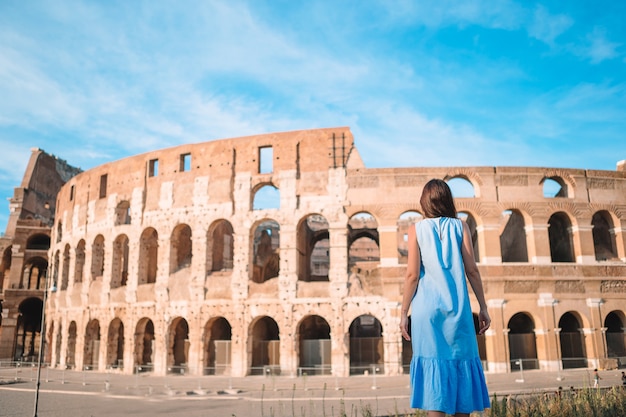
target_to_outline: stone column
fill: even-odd
[[[560,341],[556,332],[557,325],[554,308],[558,301],[554,299],[551,293],[540,293],[537,303],[538,307],[543,307],[544,313],[544,329],[536,329],[537,341],[537,347],[538,357],[541,370],[556,371],[560,370],[561,364],[559,346]]]
[[[594,244],[592,232],[593,226],[589,225],[572,226],[572,234],[573,246],[576,262],[586,264],[592,264],[596,262]]]
[[[398,258],[397,237],[398,229],[397,225],[382,225],[378,227],[379,236],[380,258],[380,267],[392,267],[398,265]]]
[[[617,256],[624,262],[626,262],[626,228],[617,226],[609,231],[614,235],[616,246]]]
[[[485,223],[477,226],[478,239],[480,262],[484,264],[498,264],[502,263],[502,259],[500,245],[500,224],[494,220],[490,223]]]
[[[528,252],[529,262],[533,264],[547,264],[551,263],[550,243],[549,242],[548,225],[547,224],[534,224],[525,226],[527,237]]]
[[[492,322],[490,327],[485,334],[486,338],[487,361],[489,371],[496,373],[503,373],[508,372],[509,368],[508,337],[508,329],[504,320],[504,308],[506,304],[506,299],[488,299],[487,304]]]
[[[590,328],[586,329],[583,329],[585,336],[585,340],[587,355],[589,361],[589,365],[594,368],[602,368],[602,365],[607,357],[604,346],[602,328],[603,328],[602,319],[601,306],[604,302],[604,300],[600,298],[587,298],[586,303],[590,310]]]
[[[347,235],[347,228],[346,223],[333,223],[329,225],[330,263],[329,277],[330,285],[330,294],[331,298],[341,298],[347,296],[348,258]]]

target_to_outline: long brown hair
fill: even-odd
[[[446,217],[457,218],[457,213],[451,191],[448,185],[445,181],[438,179],[431,179],[424,187],[420,200],[420,204],[426,218]]]

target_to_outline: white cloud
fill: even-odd
[[[606,32],[603,28],[595,27],[592,32],[587,35],[587,44],[582,49],[583,54],[589,58],[592,64],[597,64],[605,60],[612,59],[618,56],[617,48],[622,44],[609,41],[606,37]]]
[[[563,14],[551,15],[547,9],[544,6],[540,5],[535,8],[532,20],[529,25],[528,30],[529,35],[551,46],[554,46],[555,39],[568,30],[574,23],[573,19]]]

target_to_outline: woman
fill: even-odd
[[[490,326],[490,319],[485,301],[480,274],[475,262],[469,226],[458,218],[452,195],[447,183],[434,178],[425,185],[420,201],[425,218],[409,229],[408,238],[409,247],[407,271],[404,286],[400,325],[403,337],[407,340],[412,340],[413,354],[410,371],[411,379],[411,407],[427,410],[429,417],[443,417],[446,413],[461,417],[490,406],[489,397],[478,351],[466,279],[466,274],[479,303],[479,334],[483,334]],[[411,337],[409,333],[409,305],[411,309]]]

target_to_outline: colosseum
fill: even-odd
[[[626,165],[622,160],[615,171],[529,167],[423,167],[366,169],[349,128],[341,127],[259,135],[183,145],[113,161],[83,172],[35,148],[21,186],[15,189],[7,231],[1,241],[0,287],[1,291],[0,358],[28,362],[39,355],[44,305],[44,361],[54,367],[128,373],[187,373],[195,375],[326,374],[345,376],[374,372],[395,375],[406,372],[411,356],[411,345],[403,341],[399,330],[399,311],[406,264],[407,228],[421,217],[418,199],[424,184],[431,178],[444,178],[452,187],[459,214],[469,224],[493,322],[489,332],[476,338],[486,372],[509,372],[524,369],[558,370],[581,367],[613,368],[626,366]]]

